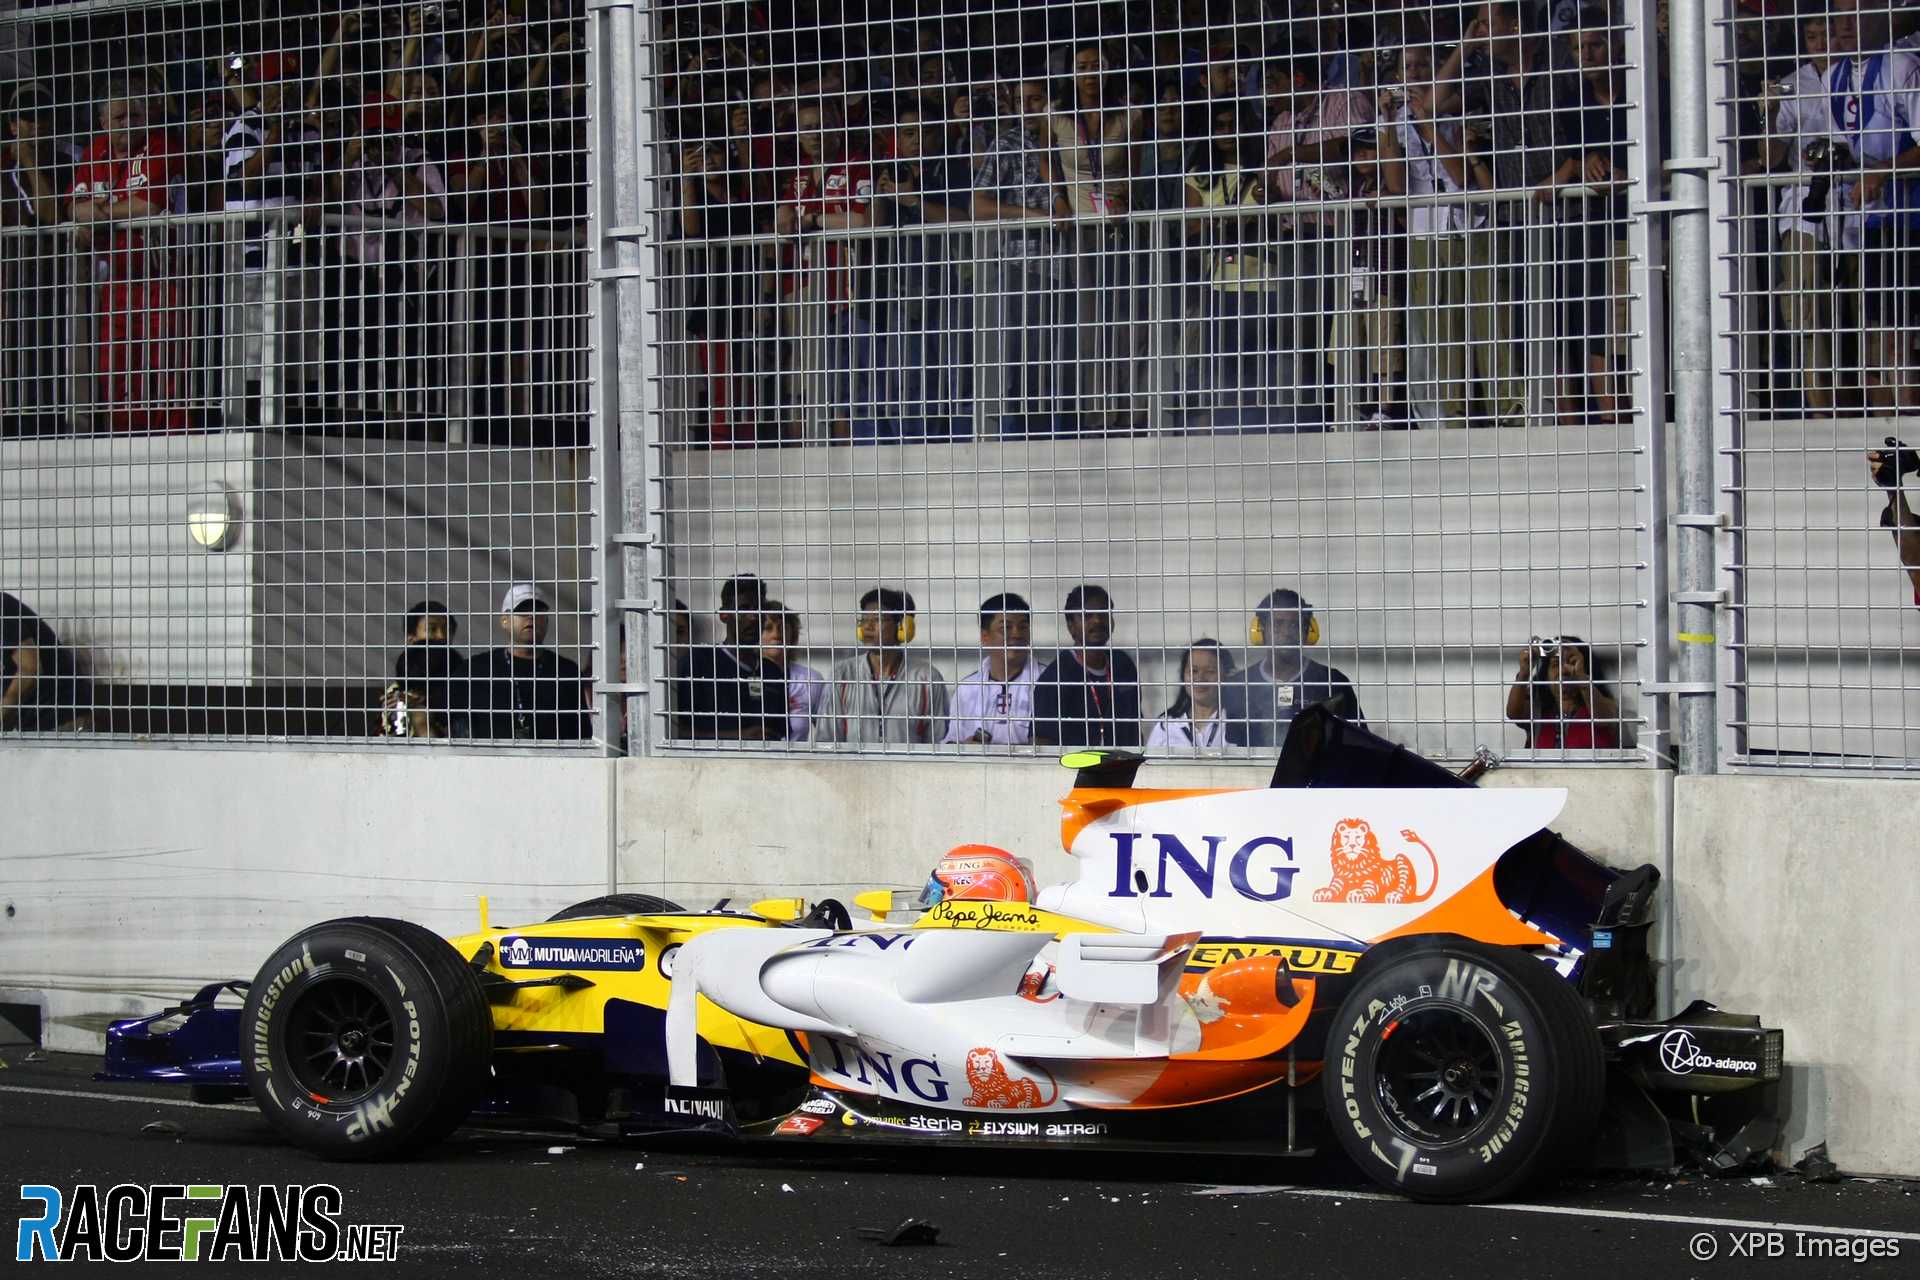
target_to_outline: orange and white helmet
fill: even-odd
[[[1004,849],[980,844],[966,844],[950,849],[934,870],[929,890],[937,886],[942,899],[996,901],[1030,903],[1036,891],[1030,865]]]

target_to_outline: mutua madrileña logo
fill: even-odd
[[[344,1196],[335,1185],[219,1185],[123,1183],[107,1188],[85,1183],[68,1189],[34,1184],[20,1185],[21,1204],[37,1203],[38,1211],[19,1216],[16,1233],[16,1261],[272,1262],[396,1261],[403,1224],[359,1224],[343,1222]]]
[[[646,966],[645,944],[633,939],[515,937],[502,938],[498,951],[502,968],[548,970],[640,970]]]

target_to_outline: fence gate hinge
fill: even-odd
[[[1640,692],[1660,696],[1703,696],[1715,694],[1718,686],[1711,682],[1666,682],[1664,683],[1644,683],[1639,686]]]
[[[1720,529],[1731,528],[1731,519],[1729,514],[1724,512],[1712,513],[1685,513],[1675,514],[1670,517],[1670,522],[1677,527]]]
[[[1663,163],[1662,170],[1668,173],[1699,173],[1710,172],[1720,169],[1721,159],[1717,156],[1701,157],[1670,158]]]
[[[1672,603],[1684,605],[1703,605],[1717,607],[1727,604],[1728,594],[1725,589],[1702,591],[1678,591],[1670,593],[1669,598]]]

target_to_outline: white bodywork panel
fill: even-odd
[[[701,994],[744,1019],[808,1033],[813,1074],[834,1087],[944,1109],[1048,1111],[1127,1104],[1153,1084],[1161,1060],[1199,1047],[1201,1020],[1177,990],[1187,953],[1202,935],[1361,944],[1412,923],[1484,874],[1506,849],[1550,823],[1565,802],[1564,790],[1307,790],[1251,791],[1158,799],[1149,791],[1088,823],[1072,840],[1077,878],[1039,893],[1038,907],[1123,931],[1053,934],[966,928],[823,930],[715,930],[688,940],[677,957],[667,1034],[672,1083],[694,1085],[695,998]]]

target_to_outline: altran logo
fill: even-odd
[[[1658,1051],[1663,1069],[1673,1075],[1685,1075],[1697,1069],[1728,1071],[1758,1071],[1758,1063],[1750,1059],[1716,1058],[1700,1049],[1691,1032],[1683,1029],[1676,1029],[1665,1034],[1660,1042]]]

